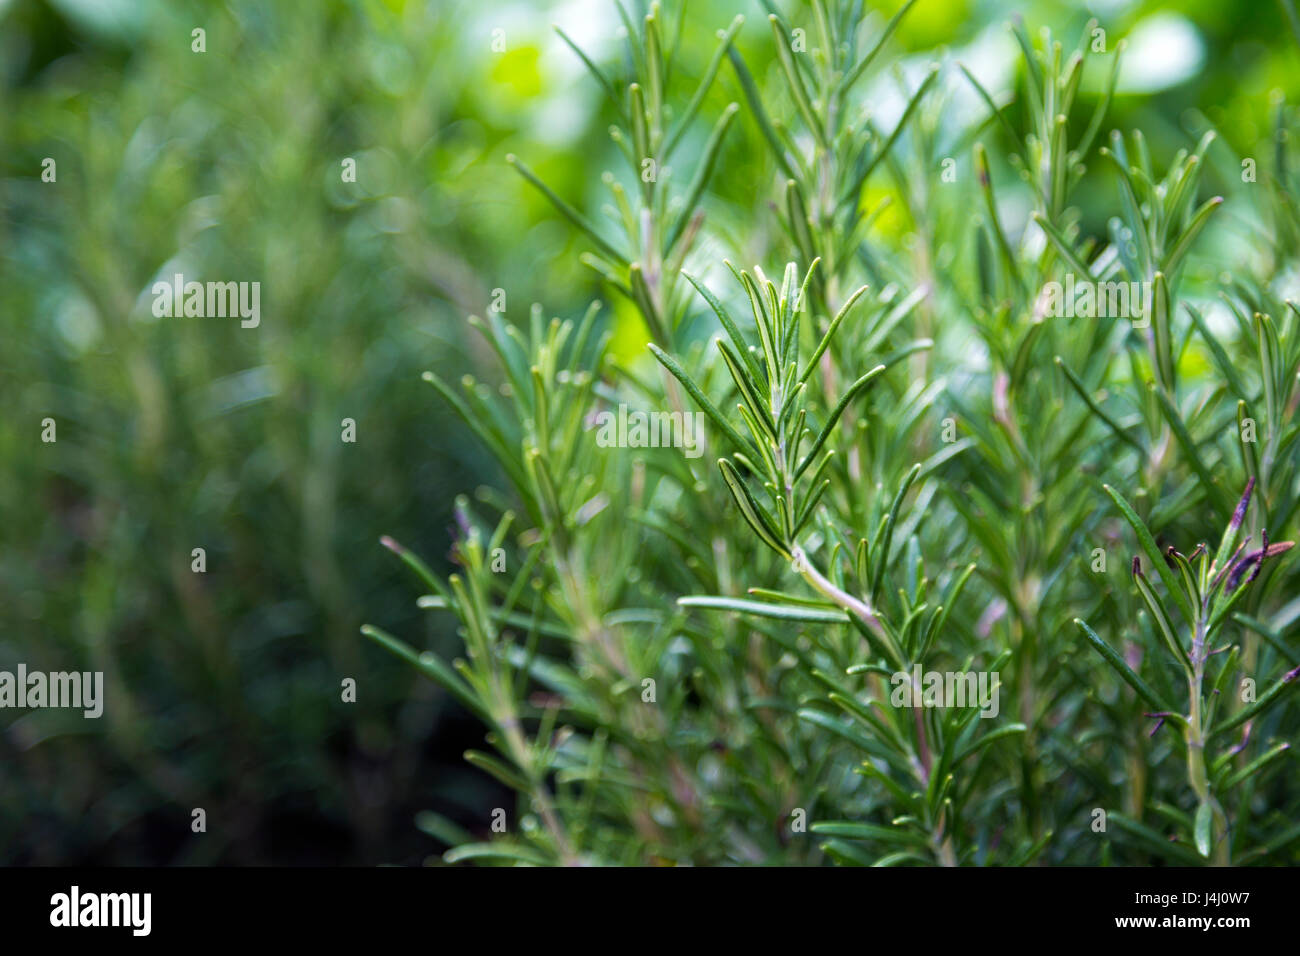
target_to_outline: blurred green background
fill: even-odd
[[[605,130],[613,114],[580,63],[549,29],[557,22],[600,63],[617,59],[619,21],[612,2],[163,2],[159,0],[0,0],[0,669],[104,670],[108,702],[98,722],[60,710],[0,711],[0,863],[418,863],[442,845],[416,828],[417,812],[431,808],[471,829],[483,829],[495,786],[459,759],[482,731],[441,694],[357,635],[367,619],[454,656],[457,640],[417,612],[414,587],[377,538],[387,532],[433,559],[446,555],[454,496],[500,481],[487,457],[420,379],[421,370],[493,376],[464,319],[505,289],[507,319],[521,321],[532,301],[571,316],[602,291],[577,258],[586,244],[503,160],[514,151],[572,203],[599,218],[600,173],[622,163]],[[1211,174],[1226,183],[1271,137],[1270,91],[1300,94],[1295,41],[1278,4],[1251,0],[1167,3],[1108,0],[1090,5],[1114,41],[1129,37],[1129,61],[1109,125],[1144,130],[1161,167],[1207,116],[1228,141]],[[1072,40],[1090,13],[1075,3],[921,0],[898,37],[903,67],[958,58],[1000,92],[1016,85],[1007,19],[1017,13]],[[709,199],[704,254],[762,262],[774,228],[763,212],[771,171],[747,116],[733,128]],[[187,279],[261,282],[261,326],[244,330],[236,319],[153,317],[150,286],[180,271]],[[773,61],[761,3],[689,0],[680,70],[698,77],[721,29],[739,12],[748,18],[737,45],[761,80]],[[623,302],[605,309],[621,354],[637,355],[646,341]],[[986,114],[950,69],[940,97],[976,126]],[[733,73],[722,70],[696,134],[739,92]],[[887,242],[912,230],[902,203],[878,225]],[[206,809],[207,833],[191,833],[191,809]],[[206,549],[207,572],[191,572],[192,548]],[[56,419],[57,442],[41,442],[42,419]],[[342,419],[356,420],[356,443],[341,441]],[[341,701],[343,679],[356,679],[357,702]],[[347,158],[356,160],[356,183],[340,176]],[[194,29],[204,29],[206,52],[192,51]],[[41,181],[44,159],[55,160],[55,181]],[[781,5],[797,24],[805,7]],[[867,5],[886,17],[900,4]]]

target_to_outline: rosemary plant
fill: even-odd
[[[579,321],[473,319],[497,359],[499,385],[425,377],[496,458],[506,486],[458,501],[450,576],[434,572],[413,550],[385,539],[428,590],[420,605],[458,620],[467,656],[451,663],[370,625],[364,633],[412,663],[485,723],[489,747],[465,757],[519,795],[517,806],[487,808],[469,825],[429,813],[421,825],[449,845],[443,859],[534,864],[760,863],[939,864],[1296,862],[1300,798],[1291,761],[1300,605],[1289,551],[1299,495],[1300,314],[1286,279],[1297,267],[1294,174],[1280,145],[1260,181],[1233,182],[1226,140],[1202,117],[1161,173],[1143,134],[1107,130],[1122,50],[1091,20],[1074,49],[1014,23],[1019,75],[1012,91],[991,91],[961,62],[929,63],[902,91],[897,121],[881,130],[869,94],[892,88],[883,72],[913,3],[878,24],[855,1],[815,0],[766,10],[770,35],[753,42],[733,20],[679,106],[688,13],[617,5],[626,42],[621,73],[598,64],[561,33],[613,104],[615,138],[637,185],[606,175],[617,238],[512,157],[511,162],[593,246],[583,258],[644,320],[648,357],[630,365],[613,359],[598,302]],[[717,269],[711,252],[734,234],[703,215],[727,159],[724,137],[747,137],[752,202],[730,259],[761,249],[767,267]],[[1235,204],[1258,212],[1267,254],[1223,272],[1209,240],[1237,227],[1217,211]],[[700,121],[709,128],[683,191],[670,173]],[[655,409],[641,436],[609,423]],[[888,206],[909,226],[903,236],[884,227]],[[979,111],[958,108],[972,90]]]

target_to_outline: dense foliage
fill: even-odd
[[[494,810],[496,839],[476,840],[443,826],[448,860],[616,863],[1237,863],[1293,861],[1300,836],[1290,738],[1296,728],[1295,572],[1285,539],[1296,519],[1300,311],[1294,301],[1296,215],[1285,103],[1276,104],[1276,151],[1266,158],[1210,157],[1226,148],[1205,116],[1189,121],[1187,146],[1160,163],[1141,130],[1110,130],[1107,113],[1125,51],[1091,20],[1069,44],[1013,24],[1022,78],[1011,100],[956,65],[978,97],[974,116],[930,96],[944,63],[903,81],[905,105],[890,125],[872,116],[866,81],[889,65],[891,35],[908,12],[862,26],[859,4],[820,1],[769,17],[777,65],[760,85],[731,24],[693,92],[674,68],[680,22],[657,5],[626,23],[622,66],[599,65],[572,44],[612,103],[626,171],[606,175],[612,222],[587,215],[514,156],[508,159],[587,240],[583,259],[641,318],[657,366],[613,354],[591,308],[580,320],[546,320],[540,307],[517,329],[496,310],[472,320],[496,354],[501,386],[424,376],[498,460],[511,492],[459,503],[455,574],[443,580],[402,544],[386,541],[431,591],[420,603],[459,622],[467,654],[453,663],[366,627],[485,721],[490,747],[465,757],[519,793],[519,805]],[[717,263],[731,237],[710,236],[709,190],[737,104],[722,106],[706,137],[687,137],[724,63],[769,154],[749,216],[779,225],[753,272]],[[933,673],[993,676],[1002,706],[915,706]],[[1250,258],[1228,263],[1219,251],[1235,203],[1250,221]],[[658,412],[646,435],[595,427],[613,409]],[[1109,178],[1103,215],[1076,206],[1076,187],[1097,169]],[[661,438],[699,412],[707,430],[707,455]],[[914,229],[897,242],[874,228],[890,200],[903,202]],[[870,205],[874,177],[891,184],[890,196]]]
[[[1291,0],[1108,0],[1087,13],[1073,0],[823,2],[582,0],[325,0],[315,3],[10,0],[0,4],[0,666],[103,671],[108,693],[102,720],[51,709],[0,708],[0,862],[7,863],[766,862],[1295,862],[1300,844],[1294,762],[1296,635],[1296,455],[1298,23]],[[152,314],[152,284],[180,272],[193,279],[261,282],[261,324]],[[998,676],[998,708],[909,708],[894,704],[900,673]],[[1146,315],[1089,317],[1067,293],[1091,280],[1143,290]],[[356,635],[365,621],[414,668]],[[376,541],[388,533],[416,580]]]

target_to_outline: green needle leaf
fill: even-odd
[[[877,366],[854,382],[846,392],[832,412],[810,450],[801,461],[794,474],[796,480],[816,457],[821,448],[831,433],[836,423],[852,400],[881,374],[885,371],[886,366],[882,364]]]
[[[1188,598],[1184,592],[1178,579],[1167,565],[1165,558],[1145,524],[1121,494],[1107,484],[1102,487],[1115,503],[1135,533],[1142,549],[1160,577],[1169,595],[1176,603],[1189,625],[1194,624],[1196,617]]]
[[[848,615],[843,611],[765,602],[715,596],[686,596],[678,599],[678,604],[687,607],[695,607],[736,612],[770,618],[815,623],[848,623]]]
[[[1099,636],[1081,619],[1075,618],[1074,622],[1082,631],[1089,642],[1125,682],[1147,703],[1160,713],[1172,710],[1158,696],[1153,689],[1134,672],[1113,648]]]
[[[751,448],[751,444],[745,440],[735,428],[727,421],[694,381],[675,360],[655,344],[650,343],[649,348],[658,360],[686,389],[697,404],[723,432],[738,450],[746,450]]]
[[[528,167],[513,154],[508,154],[505,160],[541,192],[563,216],[585,233],[601,250],[609,258],[614,260],[624,267],[628,267],[629,259],[600,235],[596,228],[589,220],[552,190]]]

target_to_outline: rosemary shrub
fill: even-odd
[[[913,4],[879,25],[848,0],[815,0],[769,14],[770,47],[745,48],[740,16],[722,30],[696,84],[682,83],[685,3],[671,16],[656,3],[635,18],[619,3],[626,43],[621,74],[597,63],[561,33],[610,100],[627,173],[605,175],[613,217],[601,225],[512,155],[509,160],[587,240],[584,260],[645,325],[649,356],[635,363],[617,358],[600,302],[576,320],[472,318],[498,362],[493,384],[424,377],[496,458],[508,488],[458,500],[451,576],[436,575],[412,548],[384,539],[428,590],[420,605],[458,620],[466,654],[451,663],[370,625],[363,633],[409,661],[484,723],[488,748],[464,756],[519,795],[517,806],[485,809],[472,831],[430,812],[421,824],[449,845],[444,860],[542,864],[1006,864],[1293,863],[1300,859],[1300,797],[1289,745],[1297,726],[1296,571],[1289,552],[1296,514],[1300,311],[1292,299],[1300,230],[1286,138],[1296,130],[1292,109],[1276,103],[1276,151],[1249,180],[1205,118],[1161,172],[1141,132],[1106,128],[1123,52],[1089,21],[1073,48],[1013,24],[1021,79],[1009,99],[959,63],[938,62],[902,84],[897,122],[881,129],[864,90],[888,88],[891,40]],[[735,138],[766,152],[767,171],[733,228],[712,226],[718,179]],[[655,440],[598,441],[594,418],[622,406],[650,411]],[[1249,227],[1252,255],[1230,263],[1215,259],[1235,203]],[[703,458],[673,448],[677,428],[701,412],[708,431]],[[904,240],[876,228],[886,214],[911,223]],[[717,268],[758,248],[764,265]]]

